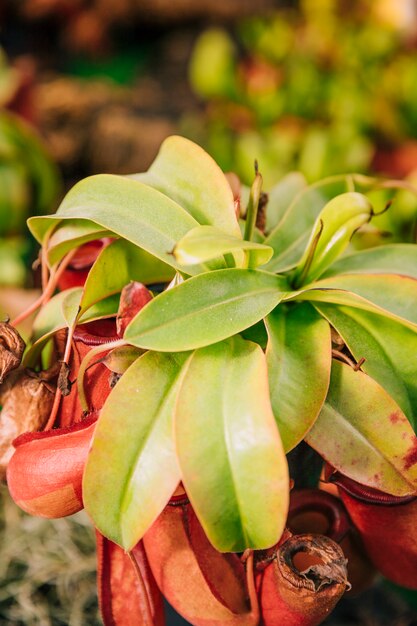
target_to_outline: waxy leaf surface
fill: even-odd
[[[90,271],[87,278],[81,303],[82,311],[86,310],[96,302],[108,296],[120,292],[131,281],[137,281],[145,284],[163,282],[167,282],[173,278],[175,272],[172,268],[138,247],[125,240],[117,240],[102,250]]]
[[[417,326],[417,279],[394,274],[344,274],[318,281],[308,286],[305,290],[289,294],[288,299],[307,300],[314,302],[325,302],[355,307],[377,313],[398,321],[413,328]]]
[[[349,477],[361,483],[388,493],[401,496],[411,494],[417,491],[417,439],[408,420],[399,407],[383,388],[366,374],[360,371],[355,371],[348,365],[335,361],[333,364],[329,392],[322,410],[313,427],[306,437],[306,441],[337,469]]]
[[[86,509],[101,533],[127,550],[132,549],[164,508],[179,482],[180,476],[173,439],[172,415],[182,369],[189,355],[158,354],[149,352],[140,357],[126,372],[117,384],[104,405],[98,423],[83,480],[83,496]]]
[[[279,306],[267,316],[265,321],[269,339],[266,354],[267,358],[270,394],[272,407],[286,452],[290,451],[302,440],[317,418],[326,397],[330,379],[331,357],[330,325],[307,303],[296,306]]]
[[[175,427],[178,456],[185,489],[210,541],[219,551],[242,551],[248,548],[268,548],[280,538],[286,522],[289,489],[287,462],[269,401],[268,378],[265,357],[260,347],[238,337],[196,351],[187,366],[176,404]]]
[[[251,267],[256,267],[265,264],[271,258],[273,251],[271,247],[260,244],[229,235],[211,226],[198,226],[187,233],[177,244],[174,249],[173,254],[178,262],[186,266],[191,264],[200,263],[217,258],[225,254],[231,253],[234,255],[236,266],[241,267],[247,266],[250,254]]]
[[[75,185],[68,193],[54,216],[36,217],[29,219],[28,226],[40,243],[52,225],[64,220],[84,220],[83,225],[88,229],[91,225],[100,227],[131,242],[171,266],[177,267],[174,257],[170,254],[176,243],[180,239],[191,229],[198,225],[195,219],[182,207],[162,193],[138,181],[121,176],[103,174],[86,178]],[[198,267],[194,271],[198,273]]]
[[[224,174],[216,163],[201,147],[189,140],[178,136],[171,136],[164,141],[156,158],[147,173],[135,174],[132,178],[139,180],[153,187],[172,199],[189,212],[199,224],[211,225],[235,236],[239,236],[239,228],[234,209],[234,203],[232,190]]]
[[[323,208],[316,220],[307,245],[302,257],[294,272],[293,281],[297,284],[308,284],[320,277],[326,268],[332,264],[337,257],[341,255],[350,243],[351,238],[358,228],[370,221],[373,210],[369,200],[362,194],[354,192],[347,192],[332,198]]]
[[[194,277],[171,289],[164,292],[156,297],[143,308],[127,327],[124,337],[130,343],[138,347],[161,351],[183,351],[201,347],[220,341],[241,331],[256,323],[271,311],[281,300],[287,288],[285,280],[281,277],[257,270],[239,269],[226,269],[211,272]]]
[[[49,238],[47,243],[48,255],[48,261],[51,266],[58,262],[70,251],[90,241],[110,236],[110,232],[105,230],[100,226],[86,220],[77,219],[73,220],[68,219],[58,224],[54,231]]]
[[[270,233],[273,228],[277,225],[298,193],[307,187],[307,182],[303,175],[298,172],[291,172],[282,179],[268,191],[268,201],[266,213],[266,232]]]
[[[340,334],[356,360],[366,358],[361,369],[377,381],[395,400],[407,417],[415,430],[417,429],[417,332],[395,321],[374,313],[354,308],[324,304],[316,304],[317,308],[320,312]]]
[[[356,273],[365,274],[374,274],[379,273],[386,274],[390,273],[402,275],[417,279],[417,245],[413,244],[390,244],[369,249],[354,253],[337,260],[323,275],[324,278],[341,274],[352,274]]]
[[[300,191],[296,196],[276,226],[269,234],[264,243],[274,248],[274,255],[265,268],[272,272],[283,272],[297,265],[304,251],[317,217],[328,201],[337,195],[351,190],[344,176],[327,179]]]

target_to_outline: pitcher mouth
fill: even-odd
[[[327,537],[320,535],[302,534],[304,535],[295,535],[282,544],[277,553],[277,566],[282,576],[293,586],[299,589],[303,588],[315,593],[319,592],[323,589],[338,584],[349,586],[347,575],[347,561],[340,546]],[[297,564],[296,559],[297,555],[307,555],[312,563],[302,569]]]
[[[73,339],[86,345],[93,346],[103,345],[120,339],[116,331],[116,318],[112,317],[94,321],[83,324],[77,326],[74,332]]]
[[[397,496],[389,494],[368,486],[363,485],[338,472],[336,472],[328,477],[328,482],[336,485],[350,495],[358,500],[368,504],[391,506],[404,505],[417,500],[417,495],[413,494],[406,496]]]

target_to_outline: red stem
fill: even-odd
[[[75,254],[77,250],[75,249],[70,252],[65,256],[57,270],[52,269],[47,286],[39,298],[27,309],[12,321],[11,323],[14,327],[20,324],[39,308],[43,305],[47,303],[52,296],[56,288],[58,282],[62,274],[66,269]]]
[[[131,561],[135,571],[139,585],[142,589],[145,600],[144,606],[142,607],[144,611],[144,620],[142,626],[154,626],[154,621],[152,615],[152,611],[151,604],[149,598],[148,591],[144,582],[142,574],[138,563],[133,552],[129,550],[128,555]]]

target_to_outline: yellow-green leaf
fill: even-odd
[[[306,302],[295,305],[279,306],[267,316],[265,322],[268,334],[268,343],[266,352],[272,409],[279,428],[285,451],[289,451],[297,445],[315,422],[325,400],[329,384],[331,364],[331,344],[329,324]]]
[[[186,491],[209,539],[219,551],[242,551],[248,548],[260,549],[270,547],[279,539],[286,523],[289,489],[287,463],[270,404],[266,360],[260,347],[237,337],[196,351],[187,366],[176,405],[175,428],[179,462]]]
[[[86,510],[101,533],[127,550],[132,549],[160,513],[175,490],[180,478],[173,438],[172,417],[182,369],[189,355],[183,354],[179,355],[147,353],[133,363],[114,388],[103,407],[95,432],[83,479],[83,498]]]
[[[333,365],[329,392],[324,406],[315,424],[306,437],[306,441],[337,469],[349,477],[361,483],[388,493],[401,496],[417,492],[417,438],[409,422],[399,407],[383,388],[365,373],[355,371],[348,365],[335,361]]]

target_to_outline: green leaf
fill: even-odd
[[[161,512],[181,479],[174,445],[172,419],[182,369],[189,355],[146,353],[128,369],[109,396],[101,412],[86,466],[83,481],[83,498],[86,510],[101,533],[127,550],[132,549]]]
[[[164,292],[156,297],[143,308],[131,322],[124,333],[126,341],[138,347],[161,351],[182,351],[201,347],[220,341],[253,325],[270,312],[282,299],[287,288],[285,279],[262,271],[243,269],[226,269],[211,272],[194,277],[171,289]]]
[[[250,259],[252,268],[263,265],[271,258],[273,251],[270,247],[226,234],[220,230],[211,226],[198,226],[187,233],[175,246],[173,253],[179,264],[186,265],[200,263],[217,258],[225,254],[232,253],[235,255],[235,259],[237,267],[246,267],[249,259],[249,254],[244,254],[250,252]]]
[[[145,284],[170,281],[174,275],[174,270],[170,267],[136,246],[122,239],[114,242],[102,250],[88,274],[81,303],[81,310],[85,311],[96,302],[110,295],[118,293],[131,281],[137,281]]]
[[[201,147],[187,139],[177,136],[171,136],[164,141],[156,158],[147,172],[133,175],[133,178],[153,187],[172,199],[190,213],[199,224],[214,226],[238,238],[240,232],[235,213],[233,195],[231,188],[225,176],[217,164]]]
[[[69,252],[87,242],[110,236],[110,232],[105,230],[101,227],[85,220],[74,220],[68,219],[58,224],[47,242],[48,256],[48,263],[52,266],[59,262]]]
[[[274,255],[265,268],[272,272],[283,272],[295,267],[300,260],[305,249],[316,219],[319,214],[329,200],[341,193],[351,191],[348,176],[338,176],[323,180],[300,191],[296,196],[278,223],[263,242],[274,249]]]
[[[369,274],[384,273],[382,274],[393,273],[408,276],[417,279],[417,245],[413,244],[389,244],[357,252],[340,259],[333,264],[324,274],[323,278],[343,274],[364,273]]]
[[[267,358],[270,392],[272,407],[286,452],[290,451],[302,440],[317,418],[326,397],[330,379],[331,359],[331,342],[329,325],[307,302],[300,305],[292,306],[283,305],[276,308],[265,320],[269,339],[266,354]]]
[[[288,468],[282,445],[272,412],[269,397],[266,360],[260,347],[238,337],[195,351],[186,369],[176,406],[175,427],[178,457],[186,491],[210,541],[220,551],[242,551],[248,548],[262,549],[272,546],[280,537],[286,522],[288,502]]]
[[[325,279],[312,284],[303,291],[295,292],[287,299],[307,300],[314,302],[325,302],[349,306],[377,313],[398,321],[413,328],[417,325],[417,279],[394,274],[345,274]]]
[[[37,360],[46,344],[58,330],[72,326],[75,318],[78,314],[82,293],[82,287],[76,287],[56,294],[48,303],[41,308],[34,322],[33,329],[33,345],[25,352],[24,361],[24,367],[33,367],[37,364]],[[113,316],[117,314],[119,303],[119,294],[108,297],[94,305],[77,320],[79,324]]]
[[[298,193],[302,190],[306,188],[307,184],[305,177],[299,172],[291,172],[278,182],[268,193],[268,201],[266,215],[266,232],[270,233],[273,228],[277,225]]]
[[[394,495],[403,496],[414,493],[417,488],[417,439],[407,419],[398,406],[382,387],[367,375],[359,371],[355,371],[349,366],[336,361],[333,364],[329,393],[321,413],[313,427],[306,437],[306,441],[337,469],[349,477],[361,483]]]
[[[315,280],[342,254],[349,244],[354,233],[362,226],[369,222],[373,213],[372,205],[364,195],[354,192],[349,192],[338,195],[327,203],[317,217],[307,245],[302,257],[294,272],[292,281],[298,285],[307,284]]]
[[[356,360],[365,359],[361,369],[374,378],[394,399],[408,418],[415,431],[417,427],[417,332],[383,316],[363,310],[324,304],[316,305],[316,307],[342,337]]]
[[[178,240],[198,224],[182,207],[160,192],[138,181],[121,176],[103,174],[89,177],[79,182],[68,192],[60,206],[56,215],[48,217],[33,217],[28,222],[29,228],[40,243],[51,227],[63,220],[81,220],[81,224],[89,230],[94,225],[121,237],[140,247],[170,266],[177,267],[176,261],[170,253]],[[202,269],[196,266],[193,271],[197,273]]]

